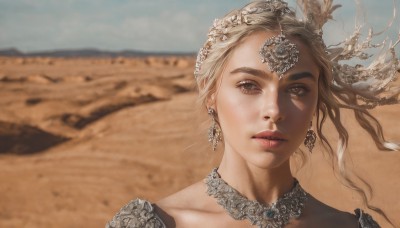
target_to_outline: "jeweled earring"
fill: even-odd
[[[210,108],[208,110],[208,114],[209,114],[212,120],[212,123],[209,129],[208,130],[208,140],[211,144],[213,149],[213,151],[215,151],[218,144],[222,139],[222,132],[220,127],[216,120],[216,113],[214,109]]]
[[[308,148],[310,153],[312,153],[312,149],[314,148],[316,140],[316,136],[317,137],[315,132],[311,129],[312,125],[312,121],[310,125],[310,127],[307,132],[304,142],[304,145]]]

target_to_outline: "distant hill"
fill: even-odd
[[[131,50],[113,51],[107,51],[95,49],[87,48],[89,49],[65,49],[44,51],[30,52],[25,52],[27,53],[22,52],[15,48],[10,48],[6,49],[0,49],[0,56],[13,57],[74,57],[135,57],[158,56],[194,56],[196,53],[184,52],[148,52]]]

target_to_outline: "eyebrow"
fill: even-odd
[[[287,75],[287,80],[293,81],[298,80],[305,78],[308,78],[314,81],[316,81],[316,79],[313,75],[312,73],[308,72],[298,72],[300,73],[295,73],[288,76]]]
[[[269,74],[267,72],[260,70],[248,67],[239,67],[241,68],[237,68],[230,72],[232,74],[240,73],[244,73],[263,78],[268,77]],[[301,72],[292,74],[285,77],[287,80],[294,81],[299,80],[304,78],[308,78],[314,81],[316,81],[316,79],[313,75],[312,73],[305,71],[303,72]]]
[[[247,67],[239,67],[241,68],[237,68],[230,72],[232,74],[241,73],[245,73],[256,76],[265,78],[267,74],[267,73],[261,70],[256,69]]]

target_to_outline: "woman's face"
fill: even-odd
[[[288,39],[296,44],[300,53],[299,60],[296,65],[287,71],[280,80],[278,75],[269,71],[267,64],[262,62],[259,52],[266,39],[279,34],[275,32],[257,32],[245,38],[232,52],[218,80],[217,91],[213,97],[212,106],[216,111],[224,135],[225,151],[227,156],[232,155],[246,162],[261,168],[276,168],[289,159],[292,154],[303,142],[316,108],[318,96],[318,82],[319,72],[318,67],[314,61],[307,46],[296,39]]]

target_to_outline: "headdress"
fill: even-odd
[[[262,7],[251,7],[245,8],[233,15],[228,18],[219,19],[215,19],[213,25],[210,29],[208,34],[208,38],[206,42],[200,50],[197,57],[194,74],[196,78],[204,61],[208,56],[210,50],[216,43],[225,41],[229,38],[227,35],[230,29],[242,25],[251,25],[257,22],[256,20],[250,18],[249,15],[256,14],[261,14],[266,12],[270,12],[282,16],[286,14],[290,14],[294,15],[294,11],[288,8],[288,4],[281,0],[265,0]]]
[[[352,104],[355,108],[372,108],[378,105],[392,104],[399,103],[400,86],[392,86],[397,78],[399,68],[400,70],[399,60],[395,52],[395,47],[400,41],[400,33],[398,40],[392,44],[387,45],[387,41],[376,44],[373,43],[373,38],[378,35],[373,33],[371,28],[365,40],[361,40],[361,26],[357,26],[353,34],[343,42],[333,46],[326,47],[322,38],[322,28],[327,21],[333,18],[332,13],[341,5],[334,5],[332,0],[297,0],[303,12],[304,18],[299,18],[298,20],[310,25],[314,28],[315,37],[323,47],[331,62],[333,80],[330,86],[335,90],[351,90],[356,96],[357,101]],[[216,19],[208,34],[208,39],[198,54],[194,73],[196,78],[199,77],[202,65],[212,51],[213,46],[221,42],[226,42],[229,38],[229,31],[236,27],[255,24],[259,21],[250,16],[257,14],[272,13],[279,17],[283,17],[287,15],[294,18],[296,13],[289,8],[287,3],[282,0],[265,0],[256,7],[248,6],[222,19]],[[274,69],[278,73],[283,73],[297,62],[295,59],[297,55],[282,57],[287,63]],[[267,46],[267,52],[260,53],[264,59],[268,64],[270,69],[274,71],[273,66],[273,61],[265,58],[273,52],[279,51],[277,48],[269,50]],[[352,65],[343,63],[344,61],[351,62],[356,59],[361,60],[367,60],[373,58],[370,64],[366,65],[356,64]],[[270,39],[269,43],[282,44],[287,41],[281,37],[277,36]],[[289,51],[291,43],[286,43],[284,46],[287,50],[282,53],[286,55],[296,51],[295,46]],[[366,53],[372,49],[380,49],[379,54],[373,55]],[[268,45],[268,39],[266,43],[262,48]]]

